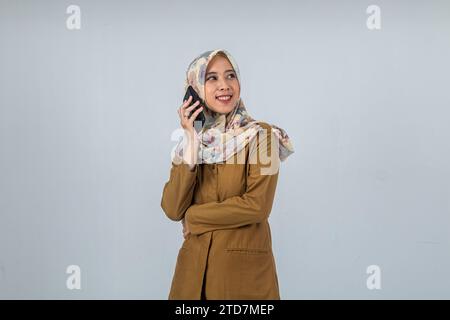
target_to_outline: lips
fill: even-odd
[[[216,99],[222,102],[226,102],[231,100],[232,96],[233,95],[218,95],[220,96],[216,96]]]

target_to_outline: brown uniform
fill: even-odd
[[[257,137],[254,143],[249,144],[237,154],[233,155],[234,163],[197,164],[192,172],[186,164],[172,164],[169,181],[164,186],[161,203],[164,212],[171,220],[178,221],[186,216],[186,221],[191,233],[184,241],[179,251],[174,274],[168,299],[280,299],[277,274],[272,249],[271,233],[268,218],[272,208],[279,172],[277,167],[273,174],[261,174],[261,169],[275,166],[274,162],[267,164],[260,155],[265,155],[273,159],[274,136],[269,124],[259,123],[268,133]],[[241,157],[245,162],[237,163],[236,157]]]

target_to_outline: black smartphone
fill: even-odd
[[[202,100],[192,86],[189,86],[186,91],[183,101],[184,103],[184,101],[189,99],[189,96],[192,96],[192,100],[190,105],[194,104],[196,101],[200,101],[199,105],[192,110],[189,115],[189,118],[192,114],[192,113],[202,106],[205,108],[205,106]],[[194,127],[197,121],[201,121],[202,128],[206,120],[203,111],[203,109],[197,116],[193,123]]]

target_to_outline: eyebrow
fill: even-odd
[[[207,76],[211,74],[217,74],[217,72],[209,72],[205,75]],[[225,73],[227,72],[231,72],[229,71],[234,72],[234,70],[233,69],[229,69],[225,71]]]

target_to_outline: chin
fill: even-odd
[[[226,106],[222,105],[213,104],[212,107],[213,111],[222,114],[227,114],[232,111],[233,111],[235,106],[236,106],[237,102],[238,101],[233,101],[233,102]]]
[[[235,108],[231,107],[218,107],[214,108],[218,111],[215,111],[222,114],[227,114],[233,110]]]

